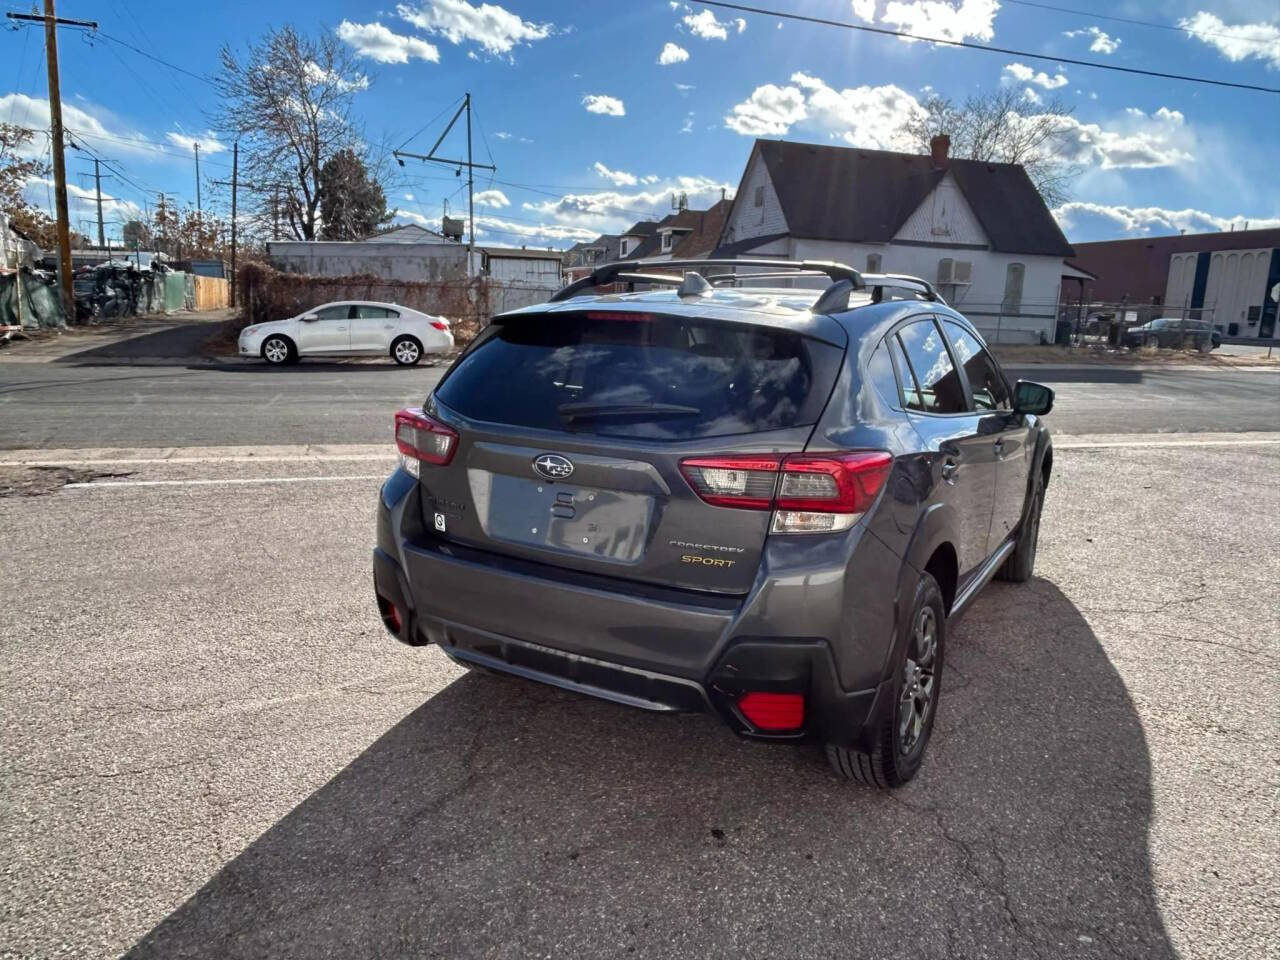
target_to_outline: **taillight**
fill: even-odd
[[[681,469],[694,491],[707,503],[724,507],[775,511],[770,528],[775,533],[831,532],[847,529],[874,503],[892,468],[893,456],[881,450],[849,453],[736,456],[691,459],[681,462]]]
[[[447,323],[437,320],[429,321],[430,326],[440,331],[448,331],[449,327]]]
[[[419,476],[419,464],[445,465],[449,463],[455,451],[458,437],[456,431],[427,414],[420,408],[407,408],[395,414],[395,432],[397,448],[401,456],[401,464],[413,476]]]

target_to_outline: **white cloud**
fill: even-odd
[[[498,140],[511,141],[527,144],[532,143],[532,139],[521,136],[505,131],[497,131],[494,135]]]
[[[733,25],[732,21],[720,22],[710,9],[704,7],[698,14],[688,13],[683,18],[683,23],[694,35],[704,39],[712,39],[727,40],[729,26]]]
[[[64,98],[62,108],[64,128],[71,139],[83,138],[100,151],[108,146],[111,152],[161,160],[171,150],[163,146],[142,142],[147,139],[142,134],[120,126],[107,110],[77,97],[85,106],[78,106]],[[0,96],[0,115],[16,124],[36,131],[31,141],[18,152],[24,156],[38,156],[44,152],[48,143],[47,132],[51,125],[50,112],[47,99],[31,97],[19,92]]]
[[[415,195],[411,192],[406,192],[402,195],[404,199],[411,202],[415,200]]]
[[[686,116],[678,133],[685,134],[692,133],[695,113],[691,110]]]
[[[1023,99],[1028,102],[1039,105],[1043,103],[1043,100],[1040,94],[1032,87],[1026,87],[1023,92]]]
[[[675,88],[683,95],[687,95],[688,92],[696,88],[694,84],[675,83]]]
[[[353,48],[358,55],[386,64],[406,64],[412,59],[419,59],[435,63],[439,61],[439,52],[436,46],[422,39],[395,33],[379,22],[360,24],[344,20],[339,25],[336,31],[338,37]]]
[[[657,183],[661,180],[658,176],[654,175],[647,175],[641,178],[641,182],[645,184],[652,184]]]
[[[611,170],[602,163],[598,161],[594,163],[594,171],[601,177],[608,180],[617,186],[634,186],[637,182],[637,178],[634,174],[620,170]]]
[[[1136,236],[1170,234],[1185,230],[1189,232],[1225,231],[1233,228],[1242,230],[1247,222],[1250,229],[1280,228],[1280,219],[1242,216],[1223,217],[1194,209],[1171,210],[1159,207],[1132,207],[1124,205],[1109,205],[1087,202],[1069,202],[1051,211],[1065,230],[1085,230],[1115,232]]]
[[[856,17],[867,22],[875,22],[876,0],[851,0],[852,13]]]
[[[1150,115],[1136,108],[1128,108],[1111,129],[1105,129],[1098,124],[1084,123],[1072,117],[1061,118],[1059,144],[1064,157],[1073,163],[1105,169],[1170,167],[1190,164],[1195,158],[1194,133],[1187,127],[1183,113],[1162,106]]]
[[[994,36],[993,22],[999,7],[997,0],[959,0],[958,4],[946,0],[890,0],[880,17],[880,21],[904,31],[925,37],[955,41],[971,39],[990,41]]]
[[[1003,80],[1034,84],[1046,90],[1057,89],[1067,85],[1069,79],[1061,73],[1051,76],[1042,71],[1038,72],[1020,62],[1014,62],[1007,65],[1004,69]]]
[[[661,65],[668,65],[687,61],[689,58],[689,53],[683,48],[672,42],[667,42],[662,49],[657,61]]]
[[[81,221],[90,220],[96,229],[97,214],[96,193],[93,189],[82,187],[73,182],[68,182],[68,214],[72,231],[82,231]],[[122,221],[144,218],[144,212],[140,206],[132,202],[105,194],[102,200],[103,221]],[[26,183],[23,189],[24,198],[33,206],[44,211],[52,217],[55,213],[47,207],[50,192],[53,188],[53,180],[41,178],[33,178]],[[107,233],[111,232],[114,225],[118,230],[118,223],[107,226]]]
[[[625,106],[622,100],[606,95],[592,95],[584,96],[582,102],[588,112],[620,117],[625,115]]]
[[[742,18],[738,18],[733,22],[735,23],[739,34],[745,32],[748,23]]]
[[[554,27],[551,23],[538,24],[528,21],[496,4],[485,3],[475,6],[465,0],[429,0],[418,6],[399,4],[396,10],[401,19],[428,33],[443,36],[455,45],[468,41],[476,43],[489,54],[507,56],[515,46],[543,39],[553,33]]]
[[[305,74],[309,82],[314,85],[331,84],[338,89],[346,92],[364,90],[368,88],[370,83],[368,77],[362,74],[356,74],[351,80],[343,77],[332,71],[326,70],[314,61],[308,61],[305,65]]]
[[[504,243],[526,243],[539,246],[567,246],[577,242],[592,240],[602,232],[591,228],[553,223],[533,224],[484,215],[476,217],[477,236],[499,235]]]
[[[1094,52],[1105,54],[1114,53],[1122,41],[1118,38],[1112,37],[1095,25],[1089,27],[1065,32],[1063,36],[1072,37],[1088,36],[1092,38],[1089,49]]]
[[[1280,69],[1280,25],[1262,22],[1257,23],[1229,25],[1212,13],[1200,11],[1190,18],[1184,18],[1178,23],[1188,34],[1215,48],[1230,61],[1237,62],[1252,57],[1265,61],[1268,69]]]
[[[734,106],[731,113],[724,118],[727,128],[744,135],[755,136],[777,136],[787,133],[791,125],[807,117],[804,92],[793,86],[780,87],[773,84],[765,84],[755,89],[747,101]]]
[[[736,105],[725,119],[725,126],[741,134],[755,136],[777,136],[787,133],[793,125],[804,123],[850,145],[883,149],[905,149],[909,147],[905,127],[911,119],[922,114],[920,103],[910,94],[894,85],[866,86],[836,90],[820,79],[803,73],[794,73],[788,86],[767,84],[757,88],[746,102]]]
[[[166,138],[171,143],[187,151],[194,152],[195,143],[199,143],[201,153],[210,154],[226,151],[227,147],[218,140],[216,134],[212,131],[206,131],[203,135],[194,137],[178,132],[166,132]]]
[[[565,226],[589,231],[591,236],[622,230],[641,219],[659,219],[670,210],[672,193],[686,193],[692,209],[703,209],[720,199],[722,189],[732,192],[732,185],[701,176],[677,176],[649,184],[646,176],[646,188],[627,192],[609,190],[587,193],[570,193],[558,199],[524,203],[522,208],[534,215]]]
[[[510,201],[503,191],[495,188],[483,190],[474,194],[473,201],[475,205],[484,206],[494,208],[501,208],[510,206]]]

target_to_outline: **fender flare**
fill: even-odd
[[[900,567],[894,603],[894,640],[888,647],[880,673],[882,681],[888,678],[890,667],[906,638],[904,624],[908,621],[918,585],[925,567],[935,550],[944,543],[954,544],[956,537],[952,534],[956,528],[953,507],[944,503],[935,503],[922,513],[904,551],[904,561]]]
[[[1036,429],[1037,434],[1035,451],[1032,458],[1032,466],[1028,473],[1023,505],[1019,522],[1019,527],[1025,521],[1031,506],[1035,480],[1042,474],[1044,462],[1046,457],[1052,458],[1052,443],[1049,433],[1042,424],[1038,423]]]

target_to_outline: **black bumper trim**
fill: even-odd
[[[641,709],[664,712],[708,712],[710,707],[705,690],[696,682],[562,651],[433,618],[433,626],[443,628],[445,642],[440,644],[442,651],[453,659]]]

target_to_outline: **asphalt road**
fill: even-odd
[[[260,363],[227,364],[84,365],[80,363],[0,364],[0,449],[49,447],[211,445],[298,443],[378,443],[392,440],[392,413],[401,406],[420,404],[443,372],[443,367],[397,368],[389,362],[309,363],[273,370]],[[1054,368],[1039,366],[1010,372],[1047,383],[1057,391],[1057,405],[1049,423],[1059,434],[1280,430],[1280,371],[1185,369],[1171,366],[1146,369],[1099,367]]]
[[[743,743],[703,716],[650,715],[513,680],[461,672],[432,648],[405,649],[382,633],[368,588],[374,495],[387,462],[368,448],[308,458],[300,448],[263,459],[206,452],[168,462],[79,464],[80,469],[130,474],[31,497],[0,497],[0,566],[8,583],[0,625],[0,839],[0,956],[13,957],[259,958],[462,957],[1228,958],[1273,956],[1280,919],[1277,736],[1280,732],[1280,632],[1274,610],[1280,536],[1280,447],[1275,436],[1160,448],[1147,436],[1096,448],[1061,440],[1032,583],[991,585],[951,631],[936,736],[919,779],[890,795],[837,782],[814,750]],[[312,382],[301,372],[272,380]]]

